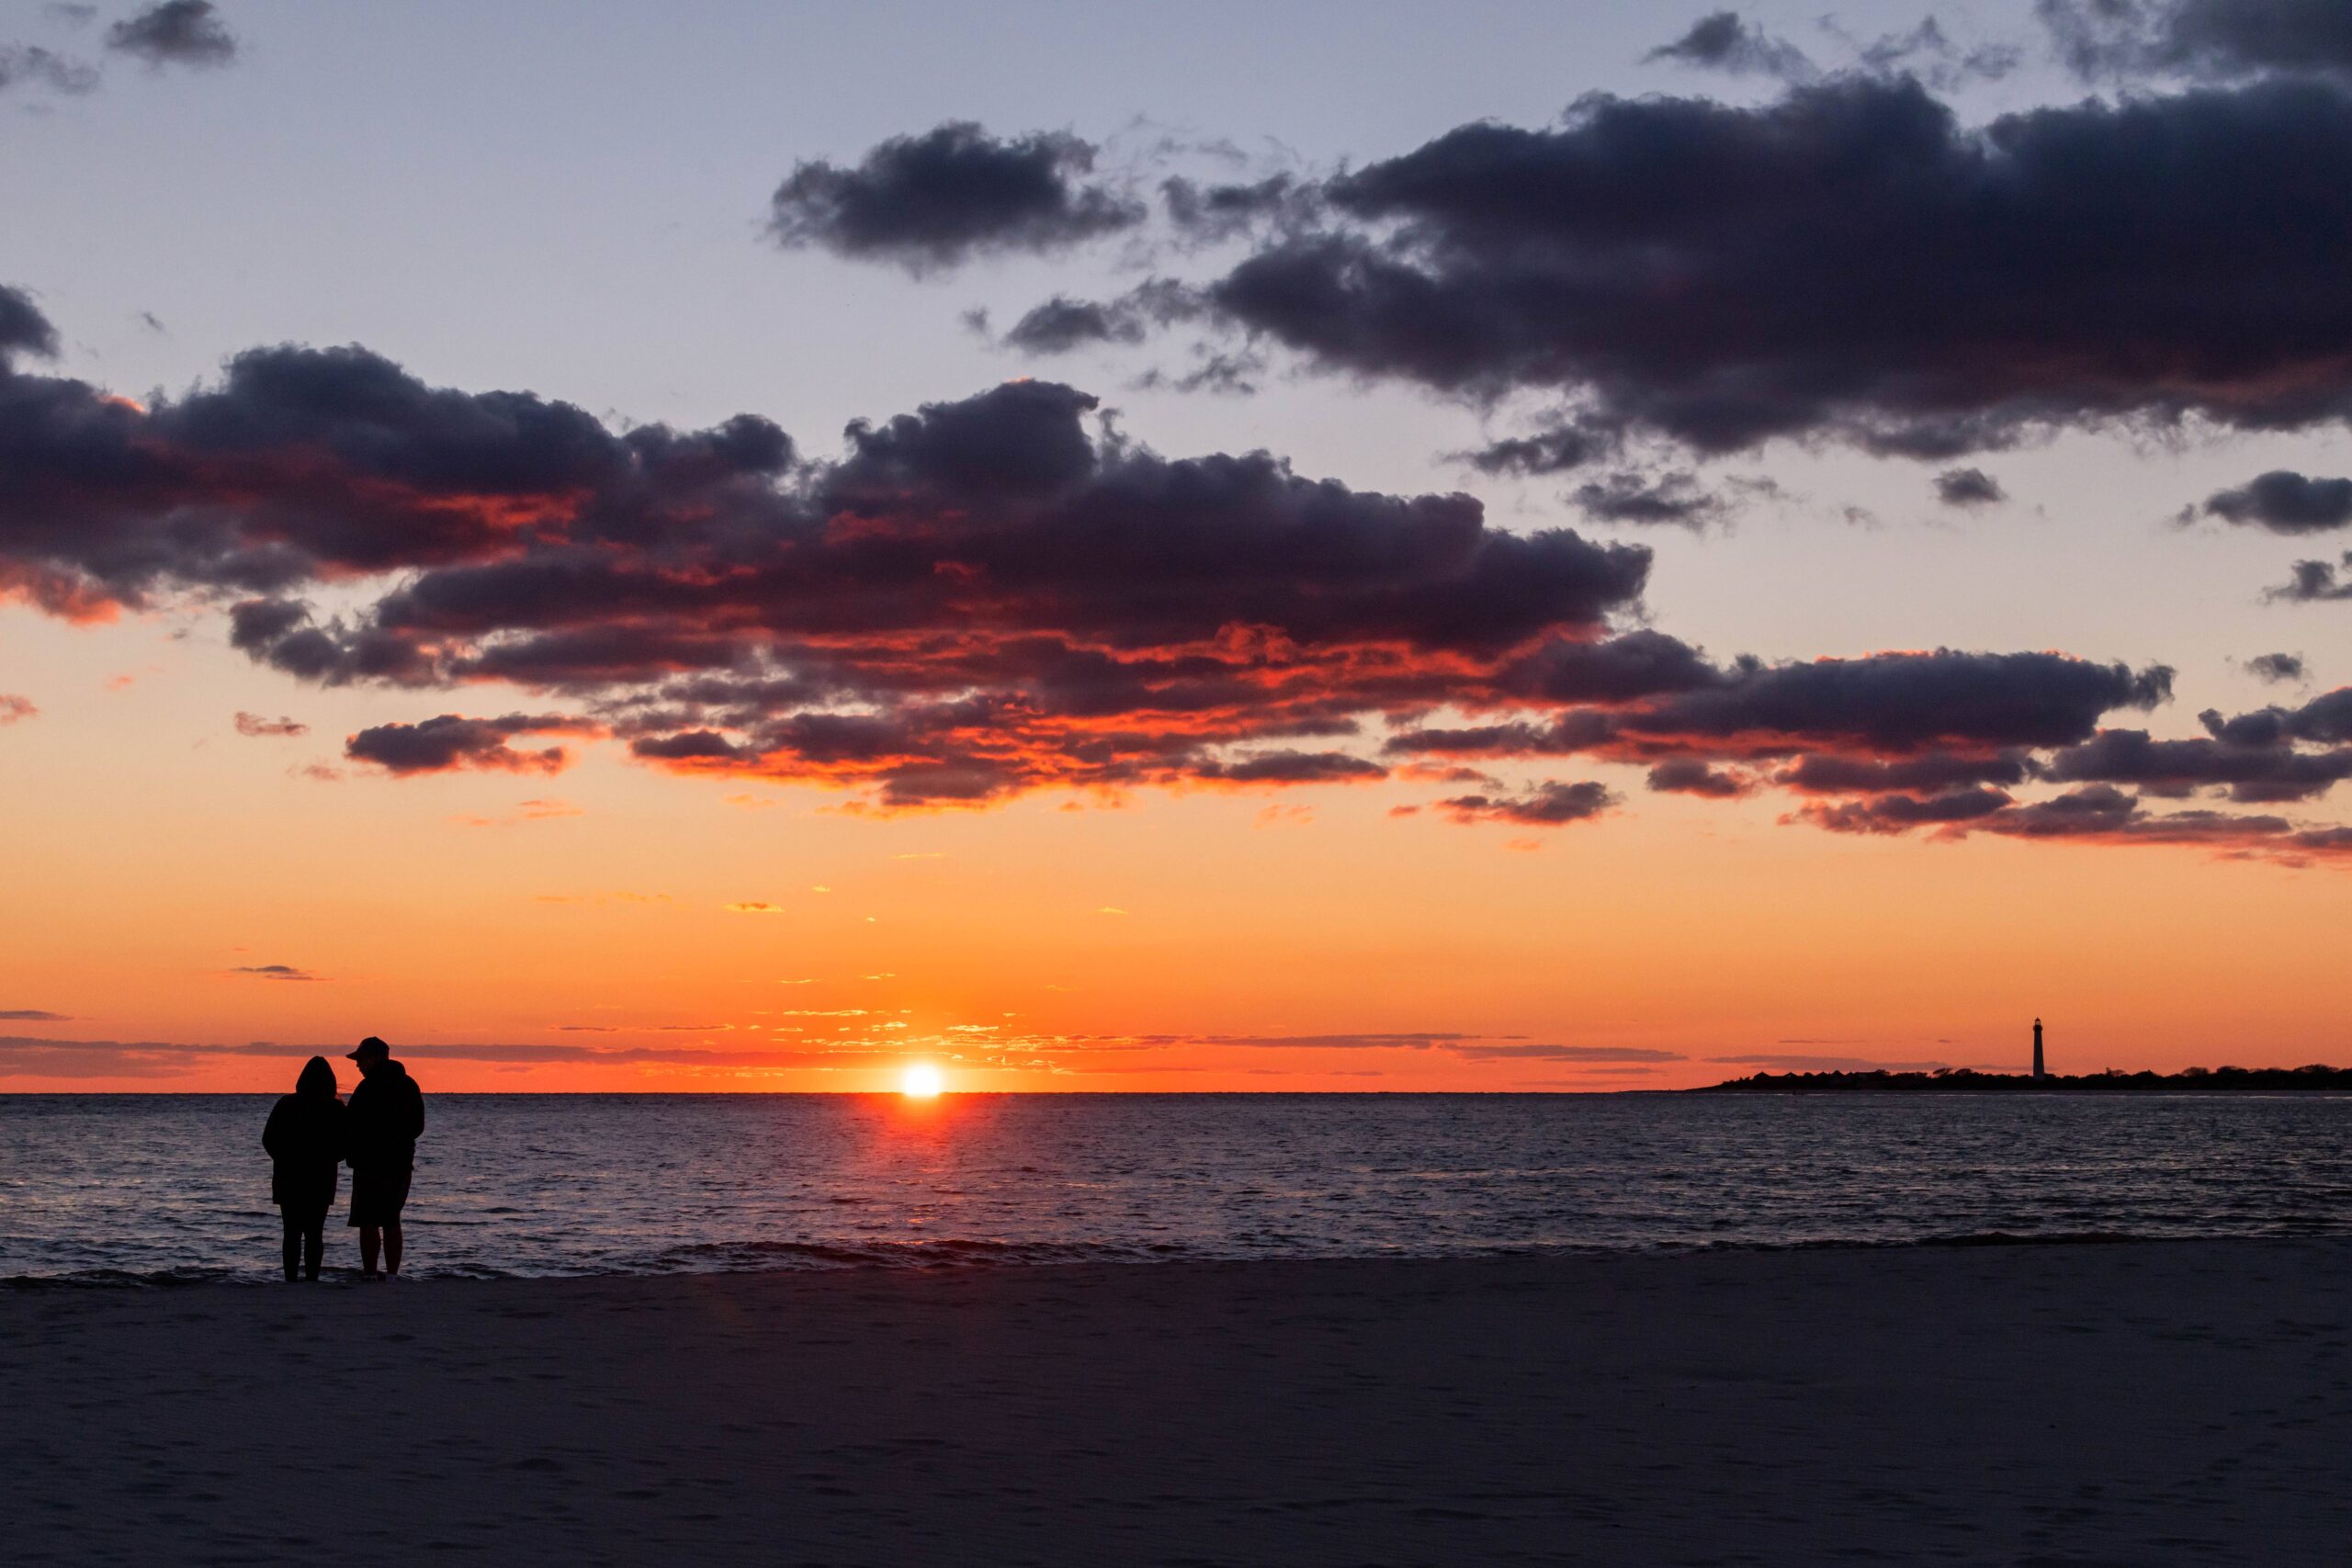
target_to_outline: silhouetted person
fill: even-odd
[[[358,1064],[363,1080],[353,1089],[346,1111],[345,1158],[354,1172],[348,1225],[359,1228],[364,1277],[371,1279],[397,1275],[402,1257],[401,1212],[411,1189],[415,1143],[425,1126],[421,1092],[401,1064],[390,1058],[387,1043],[371,1035],[348,1055]],[[378,1272],[379,1247],[384,1265],[382,1277]]]
[[[272,1201],[280,1207],[283,1224],[283,1265],[286,1280],[318,1280],[322,1258],[324,1220],[334,1200],[343,1156],[345,1108],[336,1096],[337,1083],[331,1065],[322,1057],[311,1056],[302,1068],[294,1092],[279,1098],[267,1118],[261,1142],[273,1161]]]

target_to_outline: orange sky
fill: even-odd
[[[1260,7],[1248,50],[1195,9],[929,19],[734,6],[600,24],[482,6],[419,30],[393,7],[262,19],[233,62],[28,78],[1,151],[16,221],[0,293],[0,1089],[283,1089],[307,1050],[386,1036],[432,1089],[878,1089],[922,1058],[960,1089],[1625,1089],[1831,1064],[2024,1067],[2037,1015],[2058,1071],[2352,1063],[2352,344],[2321,237],[2351,232],[2352,102],[2315,77],[2280,93],[2268,67],[2108,79],[2020,2],[1954,32],[1810,30],[1802,81],[1680,55],[1648,7],[1532,6],[1336,30],[1309,7]],[[68,7],[28,8],[25,39],[78,59]]]
[[[434,1089],[864,1089],[894,1086],[902,1057],[938,1060],[952,1088],[1042,1089],[1475,1089],[1678,1088],[1753,1069],[1723,1058],[1788,1055],[2021,1066],[2031,1017],[2047,1017],[2056,1069],[2339,1061],[2351,987],[2335,952],[2352,912],[2352,877],[2166,848],[1842,837],[1778,823],[1786,796],[1717,803],[1642,793],[1631,770],[1592,770],[1625,786],[1626,804],[1604,818],[1544,832],[1388,814],[1438,792],[1402,782],[1260,792],[1138,793],[1114,807],[1041,794],[998,809],[881,817],[843,813],[840,795],[662,774],[603,744],[561,775],[306,776],[305,764],[336,762],[341,734],[401,697],[292,689],[168,619],[80,629],[0,611],[0,649],[40,711],[0,731],[0,806],[14,827],[0,1008],[62,1016],[0,1024],[18,1038],[219,1045],[391,1039]],[[111,1077],[13,1075],[8,1089],[278,1089],[299,1063],[282,1055],[162,1053]],[[438,1053],[460,1044],[726,1055],[725,1061],[482,1061]],[[311,721],[305,736],[240,735],[239,709]],[[311,979],[240,973],[282,964]]]

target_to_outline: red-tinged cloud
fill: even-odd
[[[308,725],[283,717],[273,720],[259,715],[240,711],[234,715],[234,728],[239,734],[250,738],[283,738],[299,737],[308,733]]]
[[[325,977],[291,965],[281,964],[268,964],[256,965],[236,965],[227,972],[233,976],[248,976],[267,981],[306,983],[321,981]]]
[[[1446,779],[1443,816],[1549,829],[1591,820],[1617,804],[1604,783],[1529,780],[1567,760],[1646,769],[1652,790],[1720,800],[1774,788],[1798,795],[1796,819],[1880,834],[2022,822],[2036,792],[2107,782],[2171,797],[2221,792],[2242,803],[2312,802],[2351,770],[2352,698],[2208,719],[2206,738],[2167,741],[2109,721],[2167,701],[2172,672],[2051,653],[1940,649],[1777,662],[1724,659],[1640,622],[1651,552],[1558,529],[1505,533],[1466,494],[1394,496],[1302,476],[1270,453],[1166,458],[1105,423],[1087,393],[1028,381],[850,426],[833,457],[804,457],[780,429],[749,414],[697,433],[649,424],[618,433],[573,406],[529,393],[436,389],[364,349],[275,348],[236,355],[220,382],[141,409],[77,381],[24,372],[56,339],[27,299],[0,291],[0,442],[17,482],[0,500],[0,585],[58,615],[165,603],[220,607],[232,646],[298,680],[438,692],[492,686],[529,695],[359,731],[346,756],[401,777],[466,769],[551,773],[574,760],[571,738],[613,737],[640,763],[679,773],[848,790],[860,811],[977,807],[1046,790],[1106,800],[1139,787],[1290,788]]]
[[[36,716],[40,709],[28,698],[18,694],[0,694],[0,726],[12,725]]]

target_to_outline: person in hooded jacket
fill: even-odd
[[[424,1117],[420,1089],[401,1063],[391,1058],[387,1043],[371,1035],[348,1055],[358,1064],[363,1079],[353,1090],[347,1109],[345,1159],[353,1172],[348,1226],[359,1228],[364,1279],[396,1277],[402,1259],[401,1213],[410,1191],[416,1141],[424,1132]],[[379,1248],[384,1267],[378,1272]]]
[[[299,1076],[295,1091],[277,1100],[266,1121],[261,1142],[273,1162],[272,1200],[281,1210],[284,1231],[282,1255],[285,1280],[317,1280],[322,1260],[324,1219],[336,1196],[340,1164],[345,1156],[345,1107],[338,1099],[334,1071],[322,1056],[310,1057]]]

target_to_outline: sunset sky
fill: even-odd
[[[2352,1059],[2352,27],[2339,0],[1973,4],[1241,6],[177,5],[0,6],[0,795],[11,875],[0,921],[0,1089],[284,1089],[306,1047],[385,1036],[428,1089],[876,1089],[921,1057],[961,1090],[1675,1089],[1770,1067],[2024,1065],[2038,1014],[2057,1071]]]

